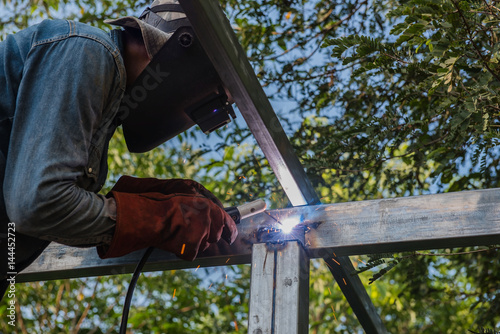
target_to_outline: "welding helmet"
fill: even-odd
[[[177,0],[157,0],[138,17],[127,17],[104,21],[107,23],[133,29],[140,29],[148,55],[151,60],[149,64],[130,87],[126,91],[120,107],[120,111],[125,139],[130,152],[144,152],[152,149],[197,124],[204,133],[208,133],[228,123],[235,115],[231,106],[232,102],[220,78],[196,36],[188,19]]]

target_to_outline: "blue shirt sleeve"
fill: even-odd
[[[4,197],[9,218],[16,223],[16,228],[19,232],[39,238],[76,246],[90,246],[109,242],[115,222],[110,218],[112,207],[107,198],[79,187],[77,181],[88,167],[90,151],[95,149],[92,144],[92,138],[99,132],[114,131],[112,127],[105,129],[102,125],[114,117],[123,93],[123,79],[118,72],[114,56],[107,48],[94,39],[80,35],[51,40],[45,40],[34,45],[26,58],[23,75],[19,88],[6,165],[4,188]]]

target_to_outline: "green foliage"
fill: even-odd
[[[309,306],[309,333],[322,333],[326,334],[341,333],[359,333],[360,329],[358,321],[352,310],[346,301],[339,287],[332,278],[331,272],[324,261],[316,259],[311,261],[311,280],[309,292],[310,297]],[[372,298],[382,293],[377,285],[367,286],[368,293]],[[367,282],[363,276],[362,281]]]
[[[333,171],[344,180],[356,172],[358,179],[377,179],[375,184],[360,182],[356,189],[375,195],[379,189],[390,189],[401,195],[427,193],[431,182],[442,192],[498,186],[498,128],[499,78],[497,33],[500,14],[488,1],[459,2],[454,0],[406,1],[387,13],[387,17],[398,21],[390,31],[391,35],[371,36],[350,35],[325,41],[323,47],[330,49],[332,59],[341,59],[344,66],[351,66],[352,74],[346,84],[351,89],[326,93],[336,100],[335,107],[345,110],[327,126],[317,129],[316,135],[325,139],[306,163],[313,173],[323,169]]]
[[[402,308],[412,309],[406,313],[399,313],[390,316],[389,323],[390,327],[394,326],[401,331],[418,333],[425,329],[425,333],[453,333],[452,327],[467,329],[488,326],[494,328],[498,327],[498,305],[496,301],[498,294],[498,283],[500,279],[499,261],[497,256],[499,247],[492,246],[482,249],[472,249],[468,248],[453,250],[447,249],[440,253],[434,252],[414,252],[399,254],[377,254],[368,256],[366,263],[359,259],[357,260],[365,265],[359,267],[354,274],[365,273],[370,283],[382,277],[389,282],[401,282],[395,292]],[[415,323],[413,329],[405,328],[407,315],[421,319]],[[440,312],[439,318],[431,317],[431,312]],[[389,308],[382,314],[390,314],[394,311]],[[445,302],[447,307],[440,308]],[[396,270],[388,271],[396,266]]]
[[[396,258],[393,254],[373,254],[369,255],[369,259],[366,264],[362,267],[358,268],[355,274],[359,274],[366,271],[379,266],[383,265],[385,266],[372,276],[369,280],[369,284],[371,284],[380,278],[388,272],[388,271],[392,269],[402,261],[409,257],[400,258]],[[386,259],[391,259],[390,261],[386,261]]]

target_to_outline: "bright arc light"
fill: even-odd
[[[296,217],[289,217],[282,220],[280,220],[281,226],[281,230],[285,233],[290,233],[293,229],[300,221],[301,220]]]

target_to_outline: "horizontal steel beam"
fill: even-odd
[[[245,263],[250,263],[252,244],[259,242],[256,233],[264,227],[276,226],[275,220],[271,216],[281,221],[286,218],[296,218],[302,221],[301,226],[307,228],[305,247],[310,257],[317,258],[325,258],[333,255],[338,256],[431,249],[480,245],[498,244],[500,240],[500,189],[472,191],[378,200],[299,207],[277,210],[271,210],[242,221],[239,227],[240,235],[232,247],[222,242],[210,248],[193,262],[182,261],[168,253],[160,251],[154,252],[144,270],[160,270]],[[94,249],[81,249],[52,244],[34,263],[18,276],[17,282],[27,281],[114,274],[131,272],[141,257],[141,251],[119,258],[103,260],[98,258]]]
[[[77,248],[51,243],[44,251],[37,260],[16,277],[16,282],[47,280],[58,279],[132,273],[145,251],[137,251],[122,257],[101,260],[97,254],[95,248]],[[203,267],[250,263],[253,243],[257,242],[254,231],[257,224],[265,220],[267,215],[260,214],[251,218],[261,217],[257,220],[244,219],[238,226],[239,235],[236,241],[230,246],[224,241],[212,245],[195,260],[191,262],[181,260],[171,253],[157,249],[153,251],[144,267],[143,271],[154,271]]]
[[[498,244],[500,240],[500,189],[490,189],[440,194],[345,203],[313,208],[306,215],[310,221],[324,221],[319,226],[306,235],[309,249],[316,251],[334,248],[337,256],[389,252],[396,252],[469,246]],[[292,209],[287,213],[293,215]]]

